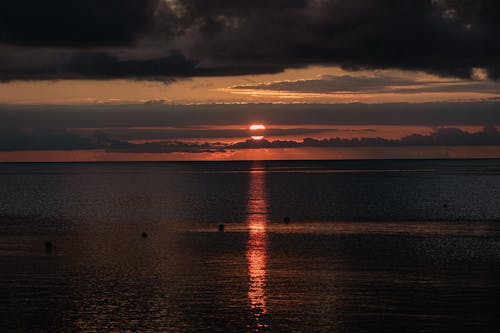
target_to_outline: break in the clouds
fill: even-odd
[[[34,47],[74,47],[85,48],[99,46],[107,46],[128,45],[134,42],[140,35],[148,32],[154,23],[153,18],[159,2],[158,0],[68,0],[5,0],[0,3],[0,41],[5,44],[22,45]]]
[[[495,0],[351,0],[347,1],[327,0],[265,0],[251,1],[229,0],[138,0],[124,1],[70,0],[3,0],[0,5],[0,80],[78,78],[104,79],[121,78],[156,80],[171,80],[177,77],[232,75],[255,73],[275,73],[284,69],[316,65],[336,65],[349,69],[378,68],[395,68],[424,71],[446,76],[469,78],[480,67],[488,77],[495,80],[500,77],[500,49],[498,42],[500,35],[500,3]]]

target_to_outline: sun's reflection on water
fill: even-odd
[[[267,314],[266,297],[267,257],[267,241],[266,228],[268,220],[267,211],[267,205],[265,187],[265,170],[254,164],[250,172],[249,189],[247,211],[247,223],[249,230],[249,235],[246,254],[248,265],[248,274],[249,282],[248,297],[254,322],[253,325],[257,331],[264,329],[268,326],[265,319]]]

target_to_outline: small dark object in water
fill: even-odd
[[[444,208],[448,208],[448,205],[446,204],[443,205]]]
[[[224,232],[224,224],[219,224],[218,228],[219,232]]]
[[[284,216],[284,222],[286,223],[290,223],[291,220],[290,217],[286,216],[285,218]]]
[[[142,232],[141,237],[143,238],[147,238],[148,236],[149,235],[145,232]]]
[[[50,241],[46,241],[48,242],[45,242],[45,252],[47,253],[51,253],[52,251],[52,243]]]

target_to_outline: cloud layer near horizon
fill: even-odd
[[[500,102],[495,100],[474,102],[407,103],[365,104],[358,103],[344,104],[216,104],[194,105],[175,105],[158,103],[136,104],[64,105],[0,105],[0,129],[31,128],[67,129],[76,128],[116,128],[139,127],[164,127],[187,128],[199,126],[213,126],[238,125],[244,128],[253,123],[263,123],[271,126],[280,125],[287,125],[299,127],[307,125],[396,125],[419,126],[471,126],[500,125]]]
[[[301,141],[289,140],[249,140],[232,143],[208,142],[198,143],[179,141],[167,141],[136,143],[112,139],[102,131],[96,131],[89,137],[83,136],[63,130],[13,130],[1,133],[0,140],[0,151],[47,150],[83,150],[98,149],[110,152],[133,153],[168,153],[183,152],[188,153],[221,152],[244,149],[275,148],[328,147],[360,147],[433,146],[500,146],[500,133],[495,126],[487,126],[480,132],[471,133],[457,128],[438,128],[429,135],[413,134],[405,136],[401,139],[369,138],[363,137],[348,139],[336,137],[336,138],[321,139],[305,138]]]
[[[376,68],[397,68],[409,70],[420,70],[445,76],[468,78],[474,75],[474,68],[483,68],[490,79],[500,79],[500,46],[500,3],[495,0],[400,0],[396,1],[380,0],[262,0],[252,1],[230,0],[132,0],[128,1],[108,0],[24,0],[3,0],[0,5],[0,80],[83,79],[103,79],[124,78],[168,81],[180,77],[233,75],[259,73],[275,73],[285,69],[316,65],[336,65],[349,69]]]

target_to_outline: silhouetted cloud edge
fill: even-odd
[[[444,76],[471,78],[478,67],[490,78],[496,81],[500,76],[500,49],[497,45],[500,35],[500,3],[496,0],[466,1],[442,0],[361,0],[339,1],[291,0],[212,0],[129,0],[125,2],[118,0],[53,0],[49,1],[29,0],[3,0],[0,4],[0,80],[37,80],[63,78],[84,78],[103,79],[124,78],[168,81],[176,77],[235,75],[247,73],[274,73],[288,68],[305,67],[311,65],[333,65],[352,70],[398,68],[408,70],[419,70]]]
[[[245,149],[256,149],[324,147],[374,147],[429,146],[500,146],[500,133],[495,126],[485,126],[483,131],[471,133],[457,128],[438,128],[429,135],[411,134],[400,139],[370,138],[365,137],[348,139],[342,138],[335,138],[321,139],[305,138],[301,141],[287,140],[247,140],[230,144],[215,142],[196,143],[192,142],[174,141],[148,142],[140,144],[111,139],[103,132],[97,131],[90,137],[84,137],[64,130],[58,131],[51,130],[39,131],[12,131],[8,133],[2,132],[2,136],[7,134],[10,140],[0,140],[0,151],[45,150],[81,150],[100,149],[110,152],[133,153],[171,153],[180,152],[187,153],[220,152]]]

